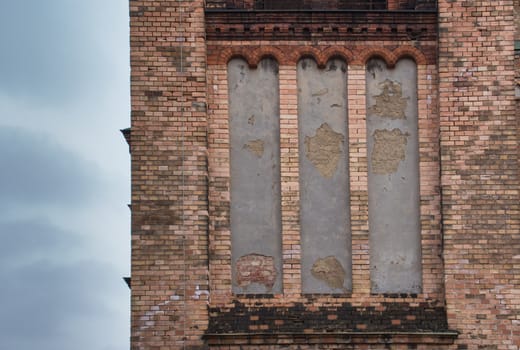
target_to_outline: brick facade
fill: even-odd
[[[443,203],[444,256],[448,317],[450,326],[460,330],[459,342],[461,346],[494,349],[514,349],[520,347],[519,249],[519,222],[518,115],[514,98],[514,61],[513,40],[515,31],[513,17],[513,1],[495,2],[461,2],[439,1],[439,21],[440,31],[439,50],[441,146]]]
[[[132,108],[131,139],[132,173],[132,284],[131,343],[133,349],[181,348],[187,346],[198,345],[206,327],[208,315],[205,301],[208,289],[208,235],[207,174],[206,53],[204,39],[204,21],[202,1],[170,2],[148,2],[130,1],[131,24]]]
[[[131,349],[316,349],[482,349],[511,350],[520,348],[520,283],[519,130],[515,83],[514,45],[515,25],[513,2],[438,0],[438,11],[432,10],[431,1],[388,1],[389,11],[270,11],[228,10],[220,2],[186,1],[130,0],[130,17],[132,120],[130,144],[132,159],[132,270]],[[422,283],[421,293],[375,293],[371,292],[368,202],[366,63],[373,57],[381,58],[391,70],[401,58],[412,58],[417,66],[417,87],[420,219]],[[232,58],[241,58],[252,70],[267,56],[277,61],[279,85],[282,266],[283,292],[274,294],[236,294],[232,292],[229,93],[227,65]],[[301,58],[312,58],[322,69],[331,58],[347,62],[348,167],[352,262],[352,290],[341,294],[302,294],[300,218],[300,171],[297,64]],[[252,0],[241,5],[254,6]]]

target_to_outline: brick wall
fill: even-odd
[[[201,346],[201,337],[207,325],[206,303],[208,286],[207,255],[207,219],[206,102],[206,87],[203,1],[132,1],[130,3],[132,123],[131,130],[132,180],[132,210],[131,349],[169,349]]]
[[[291,28],[292,20],[254,27],[236,24],[237,16],[205,19],[203,1],[130,1],[132,112],[131,144],[132,162],[132,272],[131,349],[194,349],[207,346],[225,349],[382,349],[518,349],[520,345],[520,237],[518,189],[518,119],[514,96],[513,33],[513,1],[470,1],[444,0],[439,2],[439,57],[435,24],[422,22],[429,17],[403,17],[413,25],[378,24],[374,17],[367,16],[369,22],[345,24],[342,18],[335,18],[335,26],[301,17],[302,28]],[[423,293],[408,295],[372,294],[370,290],[367,172],[365,63],[372,57],[380,57],[391,66],[401,57],[412,57],[418,65],[418,88],[422,267]],[[227,61],[236,56],[244,58],[253,69],[263,56],[274,57],[279,63],[283,293],[272,295],[233,295],[231,275],[230,189]],[[296,64],[301,57],[313,57],[321,67],[332,57],[347,61],[350,202],[352,241],[352,293],[338,296],[301,294],[297,73]],[[461,332],[454,345],[451,330]]]
[[[446,293],[449,326],[461,332],[458,342],[458,349],[518,349],[520,345],[519,319],[520,299],[520,269],[518,135],[518,112],[515,108],[513,85],[513,37],[514,33],[513,1],[439,1],[440,29],[439,54],[441,146],[441,167]]]

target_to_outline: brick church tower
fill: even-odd
[[[519,42],[519,1],[463,0],[205,0],[130,0],[131,84],[132,105],[131,128],[126,133],[132,156],[132,206],[131,341],[132,350],[201,349],[224,350],[391,349],[512,350],[520,348],[520,252],[519,141],[518,90],[520,66],[514,48]]]

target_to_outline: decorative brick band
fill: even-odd
[[[412,59],[419,65],[429,64],[434,58],[432,53],[434,49],[429,47],[426,54],[417,48],[412,46],[400,46],[392,50],[390,48],[379,46],[367,46],[347,47],[338,45],[328,46],[308,46],[298,45],[292,46],[288,45],[278,46],[241,46],[229,46],[222,50],[219,50],[219,46],[212,46],[208,47],[208,64],[226,64],[233,58],[240,57],[247,61],[251,68],[256,67],[258,63],[262,58],[271,57],[278,61],[279,65],[296,65],[299,60],[306,57],[312,57],[317,63],[319,68],[323,68],[330,59],[339,58],[345,60],[347,63],[355,65],[364,65],[371,58],[378,57],[384,60],[389,68],[393,67],[400,58],[407,57]]]
[[[255,11],[215,10],[207,9],[205,16],[207,40],[346,40],[350,41],[389,40],[428,41],[437,39],[437,11],[273,11]]]

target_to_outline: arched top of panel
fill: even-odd
[[[327,62],[333,59],[340,59],[344,61],[348,64],[349,63],[353,61],[353,57],[354,57],[353,53],[348,49],[343,47],[330,47],[323,51],[322,55],[326,62]]]
[[[297,64],[303,60],[306,59],[310,59],[314,61],[319,69],[324,69],[326,68],[328,63],[333,60],[338,60],[343,61],[347,65],[349,61],[342,52],[333,52],[333,53],[329,55],[321,54],[318,59],[312,54],[314,53],[306,52],[308,53],[303,53],[299,58],[296,63]]]
[[[317,59],[311,54],[304,54],[297,60],[297,64],[305,60],[312,60],[318,67],[322,68],[319,64]]]
[[[267,48],[258,48],[254,50],[236,49],[227,49],[222,52],[219,57],[219,62],[224,62],[227,64],[233,59],[241,59],[245,61],[251,69],[255,69],[262,60],[266,59],[270,59],[275,61],[277,65],[284,59],[282,51],[278,49],[273,47]]]
[[[358,57],[358,61],[362,64],[367,65],[370,59],[377,58],[382,59],[386,64],[388,68],[392,68],[396,65],[397,60],[395,56],[392,52],[387,49],[383,48],[366,48]]]
[[[427,60],[424,54],[418,49],[414,47],[410,46],[401,46],[392,51],[394,52],[393,53],[396,58],[396,62],[401,59],[404,58],[409,58],[413,60],[414,60],[417,65],[422,65],[427,64]]]
[[[245,61],[248,66],[251,67],[251,60],[248,56],[247,54],[238,52],[231,52],[228,54],[221,54],[220,60],[218,61],[225,63],[225,64],[229,64],[229,62],[235,59],[239,59]]]
[[[247,63],[250,68],[254,68],[257,66],[251,62],[253,62],[250,51],[240,48],[227,48],[229,49],[222,50],[217,61],[222,63],[229,64],[230,61],[234,59],[241,59]]]
[[[285,61],[285,55],[283,51],[278,48],[271,46],[267,46],[263,47],[259,47],[251,52],[251,60],[250,67],[256,67],[260,61],[267,58],[275,60],[279,64]]]
[[[417,65],[427,64],[427,59],[423,52],[416,48],[411,46],[401,46],[391,51],[384,48],[368,48],[363,51],[358,57],[358,59],[361,63],[367,65],[370,59],[377,58],[382,59],[386,64],[388,68],[393,68],[397,62],[401,59],[405,58],[409,58],[413,60]]]
[[[319,68],[324,68],[326,64],[326,59],[325,61],[323,55],[322,51],[312,47],[304,47],[299,50],[295,50],[292,55],[292,62],[293,64],[297,64],[302,60],[308,58],[313,59],[316,63]]]

